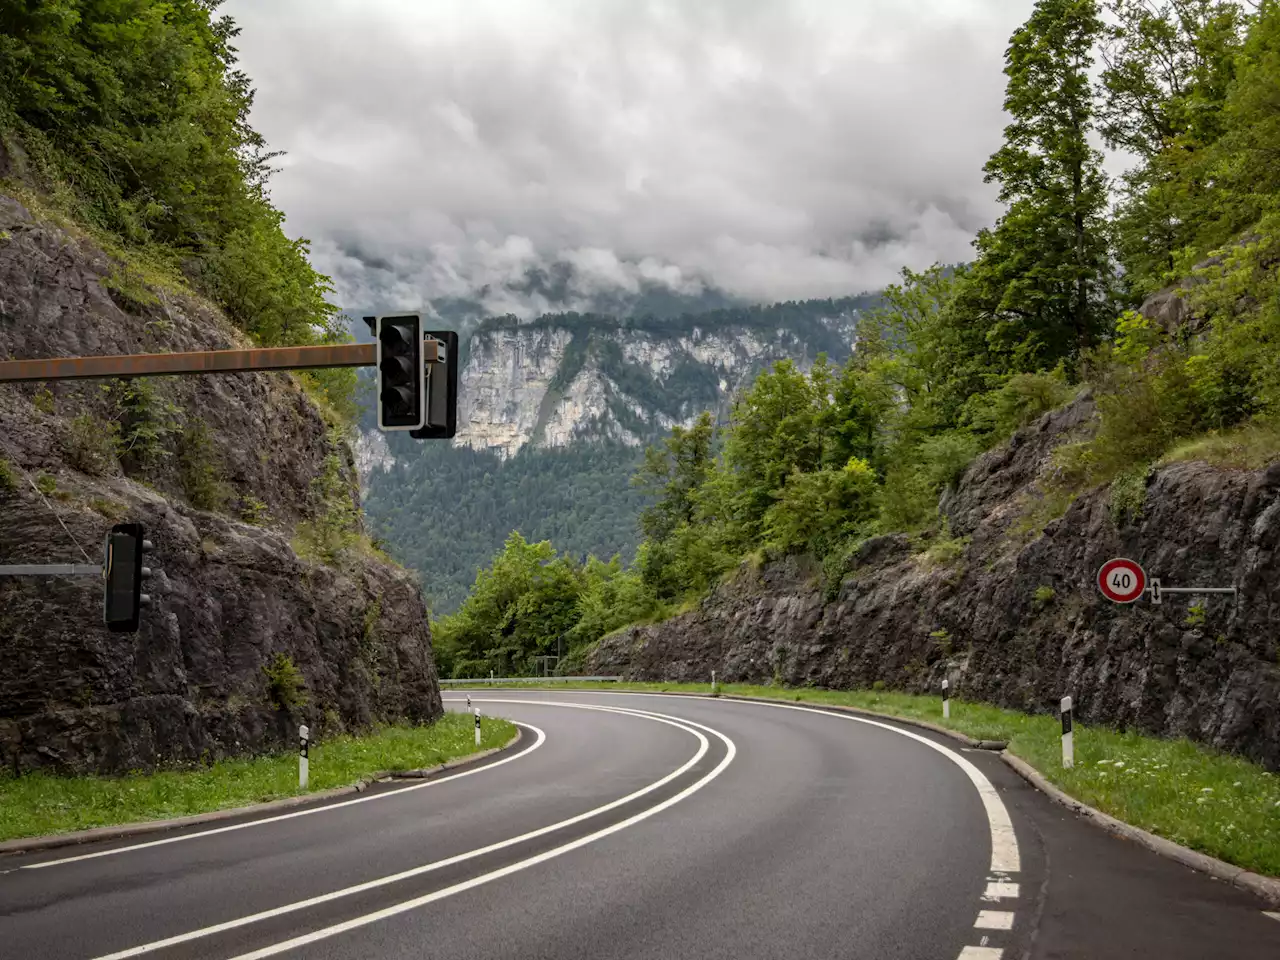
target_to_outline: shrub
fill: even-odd
[[[304,678],[290,657],[283,653],[277,653],[269,664],[264,666],[263,670],[268,682],[268,694],[271,704],[277,709],[291,714],[309,702],[309,697],[304,689]]]
[[[87,474],[100,475],[107,473],[117,464],[117,445],[119,428],[116,423],[105,421],[87,412],[74,418],[70,423],[63,441],[64,452],[70,465]]]
[[[179,473],[183,488],[191,505],[201,510],[214,511],[224,509],[232,497],[233,491],[222,477],[220,466],[206,427],[201,421],[192,421],[181,433],[177,447]]]
[[[119,453],[122,459],[128,458],[144,469],[156,466],[171,455],[170,440],[179,431],[181,411],[148,377],[115,381],[114,389],[120,420],[118,440]]]
[[[18,473],[7,460],[0,458],[0,492],[5,493],[13,493],[18,487]]]

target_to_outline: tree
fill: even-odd
[[[1089,78],[1094,44],[1103,28],[1095,0],[1038,0],[1029,20],[1013,34],[1006,56],[1006,110],[1012,117],[1002,146],[985,165],[986,179],[1000,184],[999,198],[1010,206],[993,230],[984,230],[975,242],[979,255],[964,301],[1011,373],[1050,368],[1063,358],[1075,358],[1095,342],[1109,320],[1110,270],[1104,219],[1108,191],[1099,153],[1088,141],[1094,126],[1094,108]]]
[[[669,539],[680,525],[693,522],[696,490],[705,482],[711,463],[715,428],[710,412],[703,412],[691,427],[675,426],[661,447],[646,448],[644,462],[633,482],[646,493],[659,499],[641,513],[640,523],[645,536],[661,542]]]
[[[1224,107],[1233,84],[1246,18],[1238,4],[1219,0],[1168,0],[1158,5],[1146,0],[1112,0],[1108,7],[1116,22],[1107,30],[1102,46],[1103,69],[1100,86],[1099,129],[1108,146],[1136,153],[1140,162],[1123,176],[1122,196],[1114,229],[1118,256],[1125,269],[1125,282],[1135,300],[1172,281],[1178,268],[1177,255],[1204,228],[1203,212],[1210,202],[1214,145],[1223,134],[1227,117]]]

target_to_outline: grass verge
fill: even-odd
[[[989,705],[952,700],[951,720],[943,720],[940,697],[871,690],[835,691],[721,683],[722,694],[779,698],[801,702],[852,706],[904,718],[923,720],[981,739],[1008,741],[1010,751],[1027,762],[1067,794],[1116,818],[1190,848],[1264,875],[1280,877],[1280,777],[1242,758],[1215,752],[1185,739],[1171,740],[1100,727],[1075,725],[1075,767],[1068,770],[1061,767],[1061,728],[1056,715],[1030,715]],[[710,693],[710,684],[672,683],[567,683],[554,683],[554,688]]]
[[[0,777],[0,840],[54,834],[96,827],[185,816],[299,795],[297,753],[220,761],[205,767],[112,777],[58,777],[39,773]],[[313,744],[309,752],[309,793],[352,784],[373,773],[430,767],[475,752],[473,719],[466,715],[451,712],[433,724],[419,727],[389,726],[365,737],[343,736]],[[482,726],[482,749],[501,747],[516,735],[515,725],[505,720],[486,718]]]

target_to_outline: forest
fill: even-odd
[[[1042,528],[1083,492],[1108,486],[1113,513],[1140,514],[1151,467],[1163,461],[1195,458],[1234,468],[1257,468],[1280,454],[1280,2],[1242,5],[1212,0],[1040,0],[1009,41],[1005,58],[1007,128],[982,173],[997,189],[1005,212],[974,240],[974,256],[965,266],[907,270],[859,324],[857,349],[844,364],[820,363],[806,373],[781,361],[737,397],[727,427],[706,416],[646,451],[633,483],[646,497],[635,563],[576,556],[514,534],[478,577],[461,609],[433,624],[442,675],[531,672],[538,656],[565,652],[561,670],[571,671],[598,638],[627,624],[660,619],[693,604],[738,567],[801,551],[820,560],[828,586],[839,585],[859,544],[878,533],[906,532],[939,553],[959,548],[937,511],[939,498],[978,454],[1088,390],[1100,417],[1093,436],[1056,449],[1052,483],[1041,500],[1024,504],[1028,529]],[[1161,325],[1136,311],[1147,296],[1172,287],[1179,288],[1191,322]],[[1123,177],[1109,180],[1096,141],[1134,158]]]

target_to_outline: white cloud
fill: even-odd
[[[839,295],[881,286],[903,267],[968,258],[973,234],[999,212],[980,168],[1001,139],[1002,55],[1010,33],[1030,10],[1031,0],[489,0],[274,0],[270,3],[233,0],[223,7],[242,25],[241,60],[259,90],[252,120],[273,146],[289,155],[272,188],[292,231],[313,238],[316,265],[334,274],[342,300],[356,308],[377,300],[407,310],[441,297],[478,296],[491,311],[544,309],[546,300],[513,289],[530,267],[572,264],[571,295],[585,298],[604,290],[634,291],[644,281],[696,293],[704,283],[751,300]]]

